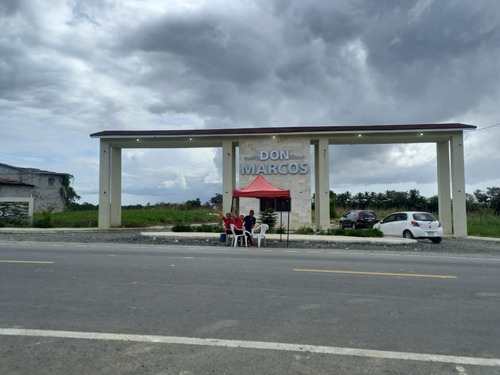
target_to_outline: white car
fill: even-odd
[[[373,226],[373,228],[382,231],[385,236],[402,236],[409,239],[428,238],[434,243],[439,243],[442,241],[443,231],[441,224],[432,214],[425,212],[395,212],[385,217]]]

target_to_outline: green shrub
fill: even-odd
[[[298,228],[295,232],[295,234],[300,234],[307,235],[314,234],[314,230],[312,228],[308,227],[300,227],[302,228]]]
[[[202,232],[217,233],[224,232],[222,225],[218,225],[202,224],[202,225],[191,228],[197,232]]]
[[[331,235],[344,236],[346,235],[346,230],[342,228],[338,227],[340,228],[330,229],[329,229],[323,234],[327,235]]]
[[[330,219],[333,219],[337,217],[336,208],[336,203],[335,199],[331,198],[330,201]]]
[[[33,226],[37,228],[53,228],[54,226],[51,222],[44,219],[39,219],[34,221]]]
[[[351,230],[353,229],[346,230],[342,228],[337,228],[333,229],[329,229],[323,234],[330,235],[342,236],[365,237],[383,237],[383,233],[380,230],[371,228],[367,229],[359,229]]]
[[[173,226],[172,229],[173,232],[192,232],[193,230],[193,228],[189,225],[181,224],[177,224]]]
[[[259,214],[259,220],[261,223],[269,225],[269,229],[271,229],[276,225],[277,221],[277,215],[274,209],[273,208],[269,208]]]
[[[25,227],[29,226],[29,217],[27,216],[23,216],[19,216],[9,217],[0,219],[0,227]]]
[[[52,216],[52,211],[55,209],[52,207],[50,207],[46,210],[41,210],[40,212],[41,218],[34,221],[33,226],[39,228],[50,228],[54,227],[54,225],[52,221],[53,217]]]
[[[224,232],[222,225],[218,224],[204,224],[196,226],[187,225],[183,224],[177,224],[172,227],[172,231],[175,232],[192,232],[213,233],[217,233]]]

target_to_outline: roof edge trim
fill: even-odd
[[[136,137],[149,138],[164,137],[217,136],[260,135],[279,134],[315,134],[338,133],[365,132],[399,132],[422,131],[440,131],[444,130],[451,131],[475,130],[477,126],[458,123],[442,123],[438,124],[417,124],[395,125],[364,125],[342,126],[320,126],[298,127],[272,127],[250,128],[210,129],[172,130],[108,130],[90,134],[90,138],[132,138]]]

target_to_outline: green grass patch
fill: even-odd
[[[468,231],[468,235],[475,236],[500,238],[500,216],[486,216],[482,217],[468,216],[467,221]]]
[[[183,211],[179,210],[157,209],[141,209],[137,210],[122,210],[122,227],[138,227],[161,226],[170,226],[178,224],[190,225],[193,224],[201,224],[212,223],[215,221],[220,221],[219,216],[214,216],[212,210],[189,210]]]
[[[189,210],[183,211],[179,210],[159,209],[146,209],[122,209],[122,227],[137,228],[155,226],[172,226],[178,224],[183,224],[187,225],[196,224],[205,224],[219,222],[220,220],[219,215],[214,215],[213,210]],[[98,227],[98,210],[91,210],[89,211],[71,211],[56,213],[50,213],[50,218],[43,214],[34,214],[34,226],[42,227],[71,228]]]
[[[49,228],[53,227],[58,228],[62,228],[66,227],[73,228],[80,228],[97,227],[98,219],[98,212],[95,210],[91,211],[70,211],[55,213],[46,212],[35,214],[33,218],[33,227]]]

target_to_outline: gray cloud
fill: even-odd
[[[5,31],[0,41],[0,139],[2,162],[63,171],[74,174],[77,191],[95,191],[97,183],[96,162],[98,145],[88,134],[107,129],[233,128],[237,127],[462,122],[484,127],[499,122],[500,83],[497,73],[497,63],[500,59],[500,3],[483,0],[421,1],[269,1],[255,2],[214,0],[211,4],[152,1],[144,2],[61,1],[47,2],[25,1],[3,1],[0,5],[0,27]],[[332,181],[342,186],[376,186],[380,184],[432,184],[435,179],[433,156],[421,165],[406,157],[407,165],[394,168],[387,160],[399,150],[409,157],[416,151],[413,147],[373,145],[332,150]],[[498,173],[485,166],[500,162],[496,150],[500,137],[497,127],[466,138],[467,182],[470,186],[500,184]],[[129,166],[130,172],[147,180],[143,186],[126,185],[129,192],[141,192],[152,197],[181,182],[181,176],[165,174],[156,179],[144,172],[141,163]],[[209,199],[212,187],[213,171],[220,168],[220,156],[216,153],[210,167],[194,176],[184,176],[185,183],[211,187],[197,191],[182,190]],[[165,163],[146,155],[149,165],[161,170]],[[36,160],[39,165],[25,165]]]

